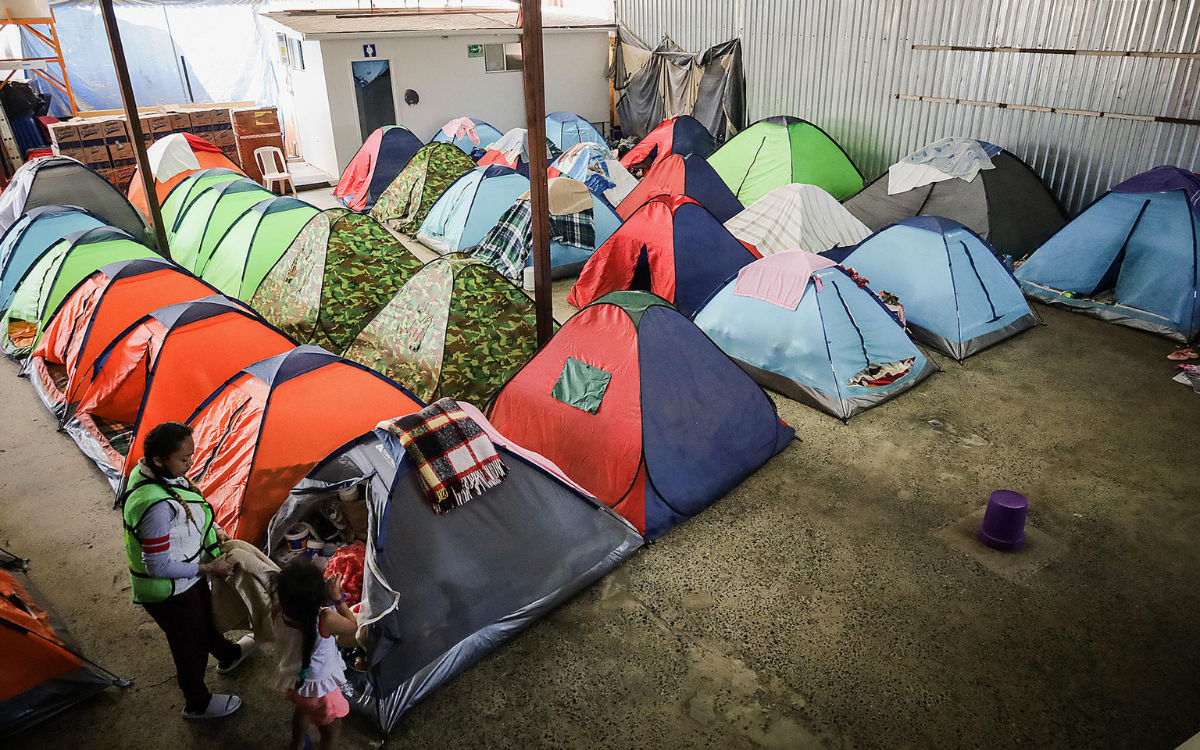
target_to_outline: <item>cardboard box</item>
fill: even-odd
[[[107,119],[102,121],[106,142],[111,143],[115,141],[129,141],[130,133],[127,120],[118,118]]]
[[[236,148],[236,141],[233,130],[230,128],[225,129],[219,129],[211,131],[208,135],[210,136],[209,140],[215,145],[223,149],[227,147],[232,147]]]
[[[111,170],[112,174],[112,183],[116,187],[123,193],[127,192],[128,188],[132,181],[137,167],[133,165],[126,165],[128,166],[115,167]]]
[[[281,129],[276,109],[271,107],[249,109],[231,110],[231,116],[234,130],[238,137],[281,134]]]
[[[59,122],[49,125],[48,128],[52,144],[56,144],[68,148],[79,148],[80,138],[78,125],[70,122]]]
[[[82,147],[83,157],[80,161],[94,168],[102,167],[106,168],[110,167],[111,163],[108,147],[104,145],[96,145]]]
[[[214,130],[232,130],[231,110],[224,108],[217,108],[210,111],[212,118],[211,123]]]
[[[105,139],[104,132],[105,128],[103,120],[81,120],[78,124],[79,140],[84,147],[103,145],[105,144]]]
[[[112,185],[113,180],[113,172],[110,166],[92,166],[93,170]]]
[[[172,129],[170,117],[167,115],[149,115],[142,120],[149,123],[152,133],[154,133],[156,138],[160,138],[171,133]]]
[[[221,147],[222,153],[237,166],[241,167],[242,165],[240,154],[237,145],[227,146]]]
[[[76,145],[68,147],[64,147],[59,144],[52,144],[52,150],[56,156],[62,156],[72,158],[77,160],[83,162],[85,158],[84,150],[76,141]]]
[[[123,160],[133,160],[135,157],[135,152],[132,144],[127,141],[123,142],[109,143],[107,147],[110,159],[113,165],[116,166]]]
[[[185,112],[173,112],[168,115],[170,119],[170,128],[171,132],[176,133],[190,132],[191,126],[191,121],[189,113]]]

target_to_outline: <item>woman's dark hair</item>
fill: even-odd
[[[157,471],[161,470],[154,462],[155,457],[164,461],[179,450],[185,439],[192,435],[193,431],[191,427],[177,422],[164,422],[152,428],[145,438],[143,452],[148,464]]]
[[[301,669],[297,676],[296,688],[300,687],[309,674],[312,655],[315,649],[320,609],[327,604],[329,597],[322,571],[307,558],[299,557],[287,564],[276,577],[275,596],[282,615],[300,628],[302,639]]]

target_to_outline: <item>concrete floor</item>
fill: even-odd
[[[677,529],[419,706],[402,720],[387,745],[406,748],[1000,748],[1173,748],[1200,729],[1200,639],[1197,446],[1200,397],[1170,380],[1169,341],[1069,313],[1039,307],[1048,323],[956,365],[900,398],[855,418],[849,425],[777,396],[781,414],[802,438],[714,506]],[[86,653],[135,683],[126,691],[113,690],[5,743],[12,750],[89,747],[278,748],[286,738],[289,708],[271,687],[274,659],[264,652],[237,678],[210,676],[211,688],[241,693],[247,704],[234,719],[206,726],[184,724],[166,643],[150,619],[129,600],[119,521],[101,478],[5,361],[0,375],[0,545],[31,559],[31,574],[70,625]],[[1012,557],[983,551],[968,536],[990,489],[1015,488],[1030,497],[1030,544]],[[367,722],[348,721],[345,747],[377,746]],[[567,281],[556,283],[556,310],[563,319]]]

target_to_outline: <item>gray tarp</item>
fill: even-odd
[[[629,523],[601,504],[497,443],[497,451],[510,470],[503,483],[444,515],[435,514],[422,495],[415,472],[395,437],[375,430],[329,458],[297,486],[272,525],[271,540],[320,502],[355,484],[365,485],[369,514],[369,534],[360,628],[368,643],[370,664],[366,677],[350,672],[355,709],[373,715],[386,734],[406,710],[525,628],[625,561],[642,545],[642,539]]]
[[[654,50],[649,49],[622,27],[617,34],[617,48],[610,74],[620,95],[617,110],[623,132],[641,139],[665,119],[684,114],[691,115],[701,122],[720,143],[745,127],[745,84],[742,68],[740,39],[732,39],[700,53],[686,52],[666,36]]]

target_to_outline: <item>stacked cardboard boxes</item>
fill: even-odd
[[[245,169],[251,177],[261,182],[261,175],[254,164],[253,150],[266,144],[282,148],[283,142],[277,112],[273,107],[238,110],[217,107],[206,109],[178,109],[139,115],[141,130],[146,147],[172,133],[191,133],[219,147],[227,158]],[[55,154],[75,158],[95,170],[120,189],[126,190],[136,169],[136,160],[128,122],[124,117],[75,118],[49,126],[52,147]]]

